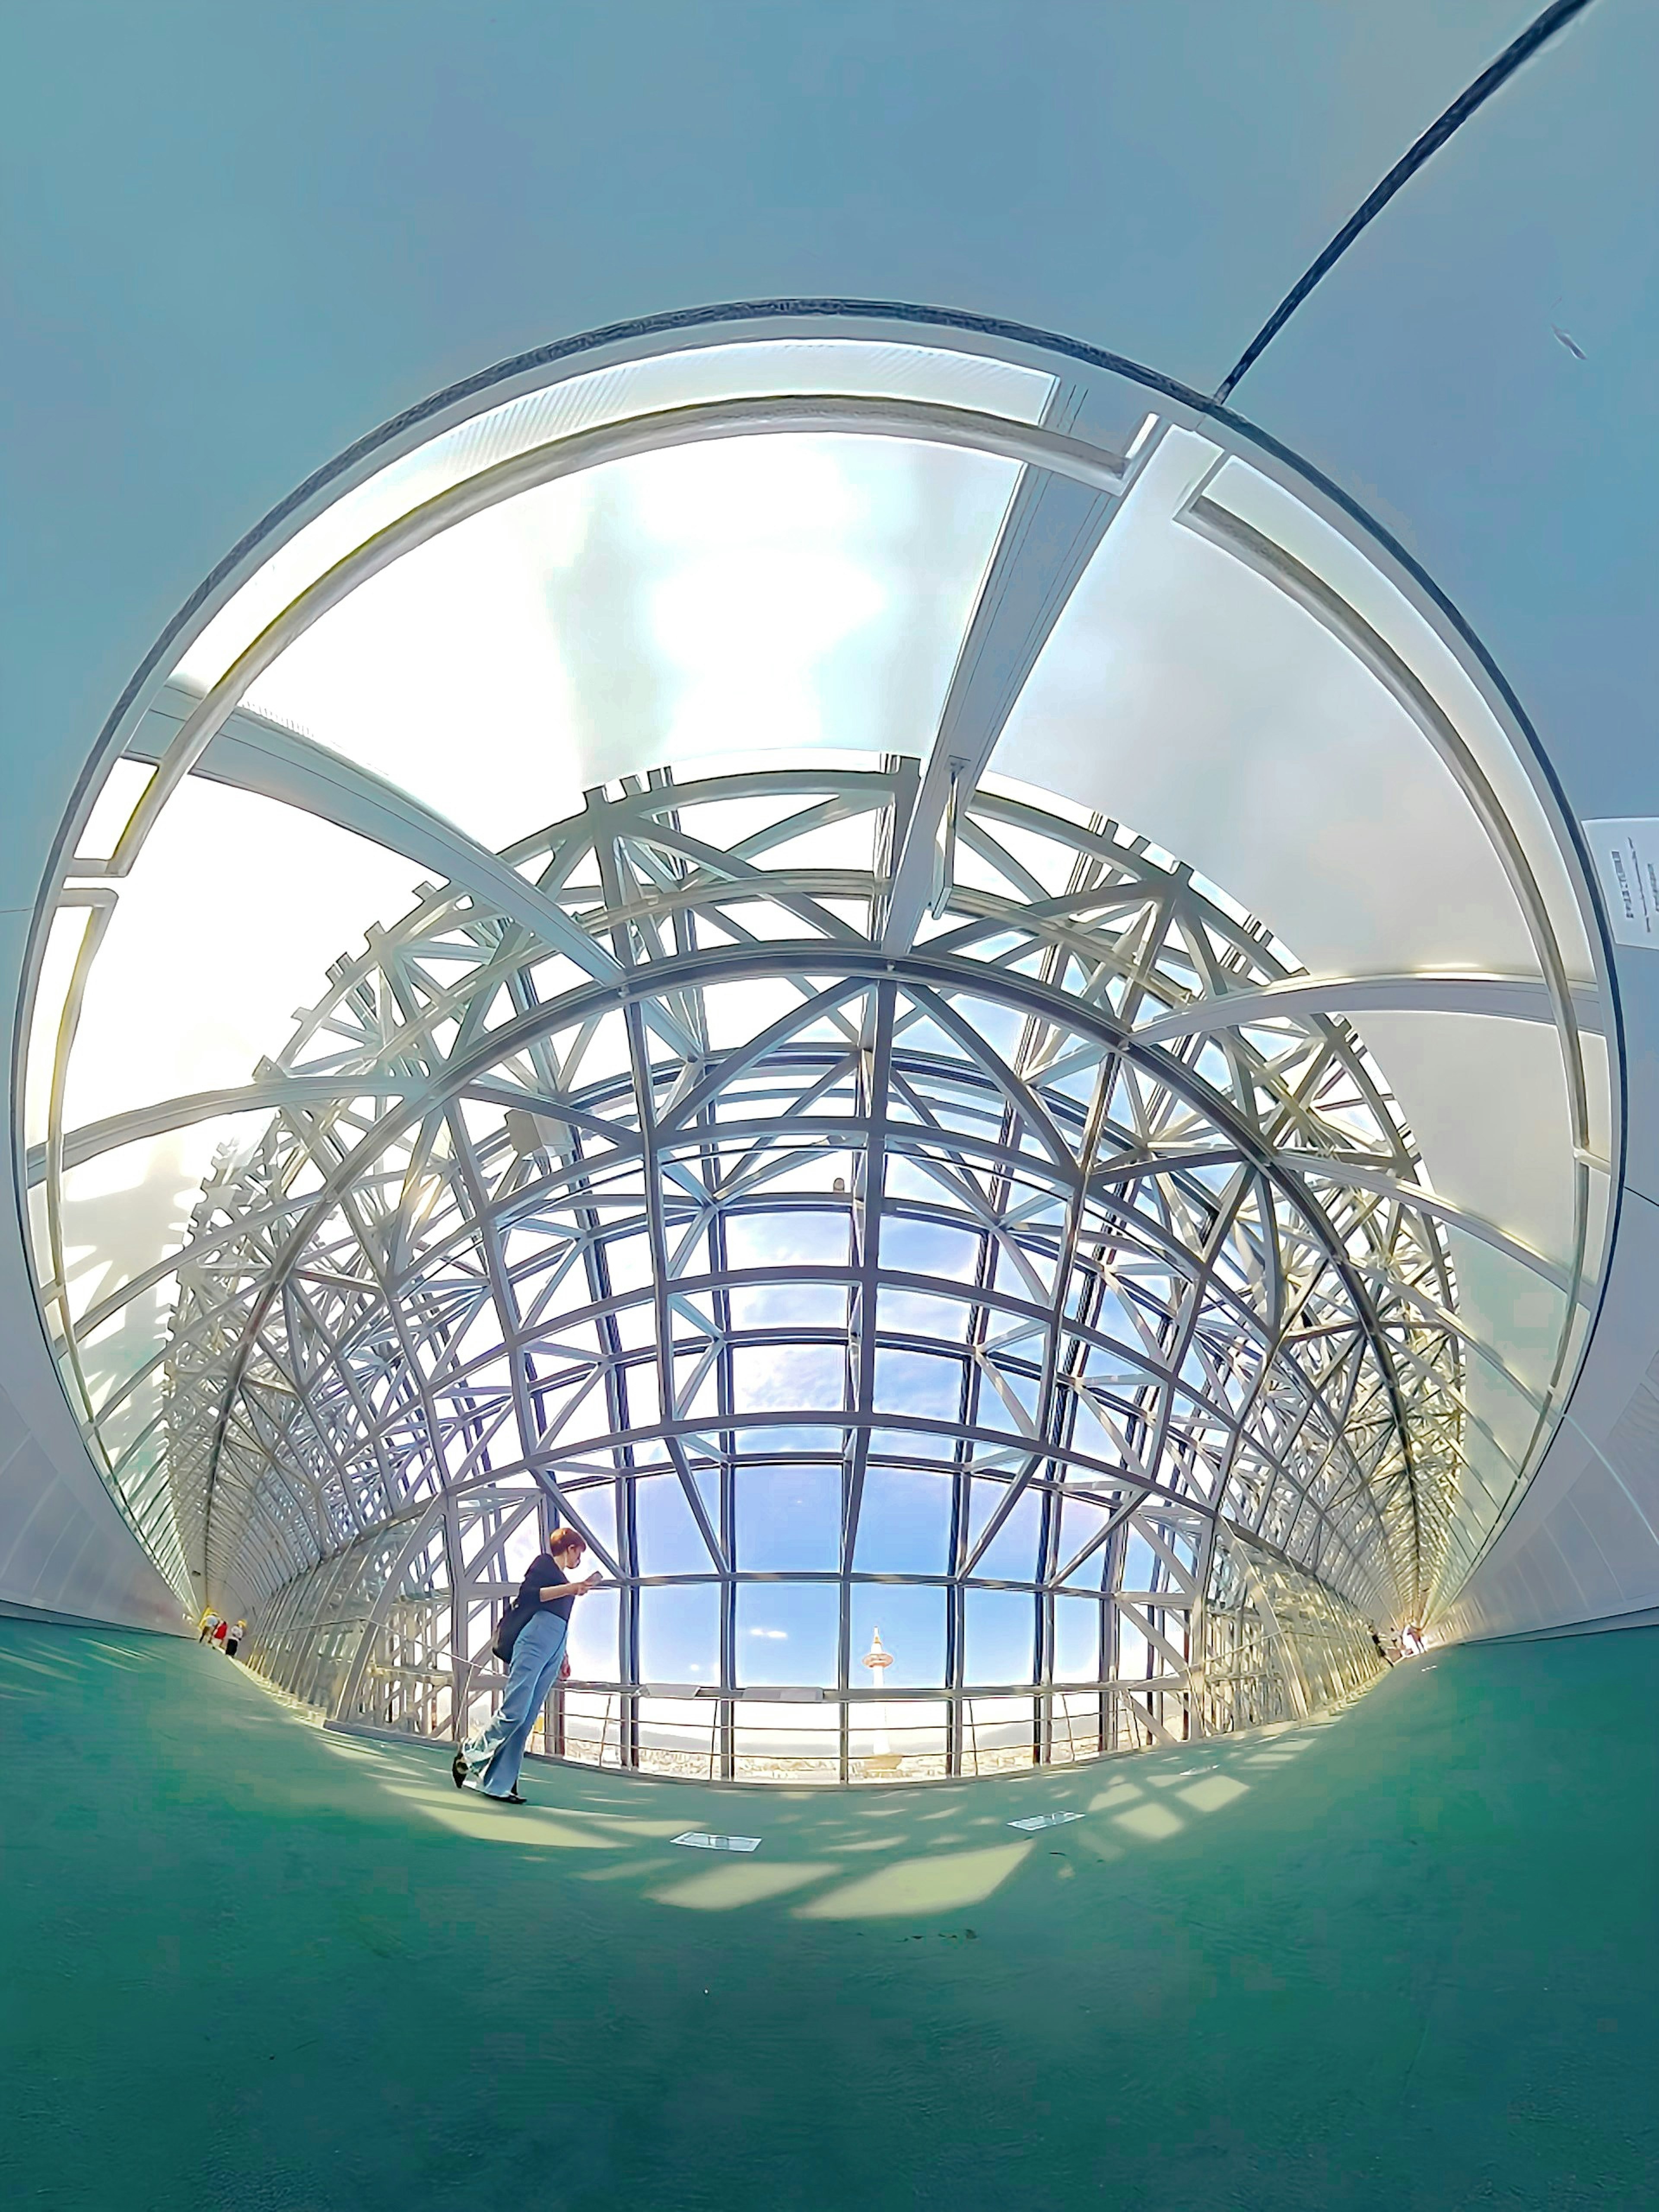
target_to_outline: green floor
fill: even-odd
[[[0,1621],[0,1733],[8,1764],[0,1831],[0,2202],[117,2212],[422,2212],[429,2208],[855,2212],[920,2208],[1191,2208],[1648,2207],[1659,2201],[1659,1889],[1655,1867],[1659,1630],[1466,1650],[1398,1672],[1351,1711],[1322,1726],[1042,1778],[877,1795],[726,1793],[532,1766],[524,1812],[458,1799],[439,1753],[328,1736],[294,1717],[228,1661],[170,1639]],[[668,1840],[698,1826],[762,1834],[751,1859],[704,1857]],[[1010,1819],[1063,1807],[1086,1818],[1028,1837]]]

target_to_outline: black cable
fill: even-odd
[[[1419,137],[1382,180],[1279,305],[1213,394],[1214,404],[1224,404],[1240,380],[1298,307],[1378,213],[1444,143],[1545,43],[1589,4],[1589,0],[1555,0],[1465,90]]]

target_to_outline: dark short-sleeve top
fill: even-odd
[[[541,1554],[533,1560],[526,1572],[514,1606],[530,1619],[543,1612],[556,1613],[568,1621],[574,1597],[541,1601],[540,1594],[544,1589],[568,1585],[570,1578],[550,1554]]]

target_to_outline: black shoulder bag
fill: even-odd
[[[490,1647],[495,1656],[509,1663],[518,1638],[535,1610],[538,1599],[526,1603],[525,1590],[521,1588],[501,1617]]]

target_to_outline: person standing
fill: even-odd
[[[571,1580],[585,1553],[585,1542],[574,1529],[561,1526],[550,1532],[547,1551],[533,1560],[496,1634],[494,1650],[510,1662],[501,1706],[483,1729],[455,1749],[451,1773],[457,1790],[466,1787],[498,1802],[524,1803],[517,1786],[526,1747],[538,1716],[556,1678],[568,1671],[566,1652],[571,1604],[601,1581],[597,1574],[579,1582]]]
[[[207,1643],[213,1635],[218,1625],[218,1616],[210,1609],[204,1612],[199,1626],[198,1642]]]
[[[246,1625],[245,1620],[240,1620],[228,1634],[225,1648],[227,1656],[234,1658],[237,1653],[239,1644],[245,1634]]]
[[[228,1632],[228,1623],[225,1619],[220,1619],[213,1631],[212,1642],[222,1654],[225,1649]]]

